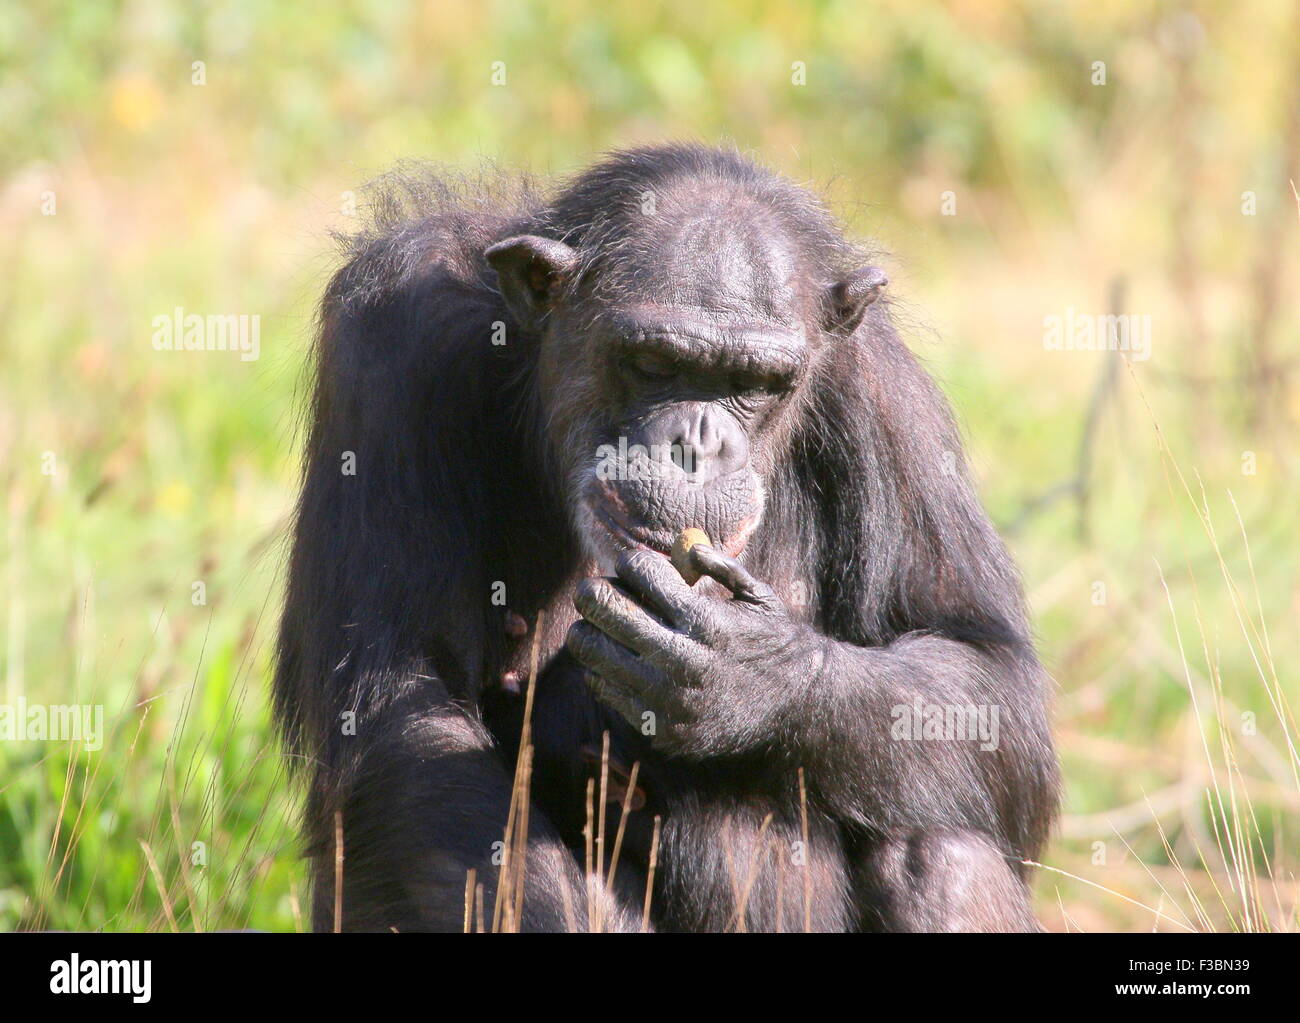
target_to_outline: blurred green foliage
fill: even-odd
[[[0,7],[0,254],[0,475],[6,486],[4,697],[104,703],[111,735],[99,754],[43,743],[0,743],[0,927],[296,927],[306,894],[292,826],[295,800],[264,701],[285,531],[296,481],[295,425],[315,298],[333,261],[329,230],[349,228],[351,191],[399,158],[428,158],[461,168],[486,160],[543,174],[571,172],[607,148],[666,137],[730,141],[827,194],[852,229],[887,244],[906,334],[949,392],[968,433],[983,492],[1023,565],[1046,660],[1060,683],[1057,718],[1067,776],[1066,821],[1047,862],[1152,907],[1186,882],[1212,904],[1205,926],[1241,926],[1217,847],[1201,728],[1220,771],[1219,737],[1254,712],[1259,734],[1239,735],[1243,790],[1256,802],[1255,863],[1295,871],[1294,721],[1275,713],[1271,678],[1294,701],[1299,593],[1294,569],[1296,313],[1284,283],[1295,279],[1300,75],[1295,12],[1286,0],[1236,4],[905,2],[581,4],[359,2],[326,4],[47,1]],[[1116,278],[1157,325],[1152,360],[1124,368],[1097,418],[1086,521],[1068,494],[1021,518],[1035,498],[1072,476],[1102,360],[1042,348],[1043,317],[1073,307],[1101,312]],[[262,358],[156,352],[150,344],[152,318],[175,309],[260,314]],[[1050,874],[1039,882],[1051,927],[1151,927],[1152,915],[1084,883]],[[1294,926],[1294,882],[1280,886],[1275,926]],[[1262,360],[1275,387],[1268,402],[1248,371]]]

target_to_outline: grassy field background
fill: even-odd
[[[728,140],[827,195],[854,232],[885,245],[908,338],[956,404],[986,501],[1023,567],[1044,660],[1059,686],[1054,713],[1066,778],[1064,816],[1037,880],[1040,913],[1050,930],[1299,929],[1300,800],[1296,669],[1300,654],[1297,248],[1300,163],[1300,21],[1287,0],[1170,4],[1114,2],[801,4],[343,3],[326,10],[265,3],[49,2],[0,7],[0,479],[4,488],[2,701],[103,704],[104,748],[0,740],[0,928],[301,929],[307,893],[292,826],[297,802],[266,713],[270,656],[297,463],[297,417],[315,302],[364,181],[404,157],[472,168],[485,161],[563,175],[609,147],[668,138]],[[260,357],[154,350],[152,320],[175,310],[260,316]],[[1150,359],[1045,348],[1045,319],[1070,311],[1150,316]]]

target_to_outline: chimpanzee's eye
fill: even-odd
[[[642,352],[634,355],[630,360],[630,365],[635,373],[646,380],[660,382],[671,380],[677,375],[678,369],[676,365],[669,357],[651,352]]]
[[[773,377],[765,374],[741,371],[731,374],[731,385],[736,393],[743,394],[762,392],[774,392],[781,389],[780,381]]]

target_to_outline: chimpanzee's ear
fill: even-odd
[[[489,247],[484,254],[489,265],[497,272],[503,296],[511,312],[521,327],[535,330],[553,303],[554,297],[566,276],[576,265],[577,255],[574,249],[559,241],[531,235],[521,235],[505,239]]]
[[[859,324],[866,310],[880,295],[889,280],[881,269],[874,267],[866,267],[854,271],[829,287],[826,299],[824,323],[825,330],[844,335],[851,334]]]

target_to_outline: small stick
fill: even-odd
[[[520,751],[521,762],[522,788],[518,814],[518,822],[514,838],[517,845],[513,868],[514,874],[514,893],[508,909],[510,914],[513,932],[517,933],[521,924],[524,887],[527,863],[526,858],[531,800],[530,789],[534,749],[531,743]]]
[[[777,899],[775,929],[776,933],[784,933],[783,922],[784,900],[784,885],[786,874],[785,843],[781,842],[776,845],[778,863],[777,882]]]
[[[658,847],[660,836],[661,816],[655,814],[650,852],[646,889],[643,906],[642,933],[648,932],[651,898],[657,862]]]
[[[524,752],[531,744],[531,724],[539,662],[539,649],[545,621],[544,611],[538,611],[530,653],[530,667],[519,750],[512,785],[503,844],[503,855],[494,902],[492,931],[499,934],[502,924],[502,914],[507,908],[505,904],[515,893],[514,874],[516,822],[521,810],[521,801],[526,802],[529,798],[529,779],[525,777]],[[522,846],[526,853],[526,835]],[[524,817],[525,827],[527,818],[525,812]]]
[[[636,791],[636,783],[639,770],[639,761],[633,763],[630,773],[621,809],[621,815],[615,838],[607,884],[607,891],[612,893],[615,873],[624,836],[626,822]]]
[[[464,899],[465,908],[464,913],[464,926],[463,933],[471,933],[473,912],[473,898],[475,889],[476,871],[473,867],[467,871],[467,880]]]
[[[335,869],[334,902],[334,920],[333,929],[334,933],[341,933],[343,896],[344,837],[342,811],[335,811],[335,834],[334,865]]]
[[[609,757],[610,738],[608,730],[603,732],[599,799],[597,805],[598,811],[596,849],[596,881],[598,889],[603,887],[605,856],[605,837],[607,812]]]
[[[594,797],[594,780],[589,778],[586,787],[586,824],[584,829],[585,863],[584,889],[586,893],[588,907],[588,922],[589,932],[598,933],[597,907],[593,899],[591,880],[594,872],[593,863],[594,813],[593,803]]]
[[[760,827],[756,843],[757,848],[753,854],[739,902],[737,912],[737,932],[747,931],[746,918],[748,900],[758,873],[770,852],[770,846],[765,840],[766,832],[773,819],[773,814],[769,813],[764,818]]]
[[[728,816],[724,821],[722,832],[722,846],[733,897],[733,909],[739,907],[741,899],[741,889],[732,852],[730,824],[732,820]],[[737,933],[741,933],[745,930],[743,918],[738,918]]]
[[[805,933],[811,933],[811,907],[812,897],[809,864],[810,849],[809,844],[809,833],[807,809],[807,794],[804,769],[801,765],[798,769],[798,777],[800,792],[801,821],[804,861],[802,865],[802,870],[804,877],[804,915]]]

